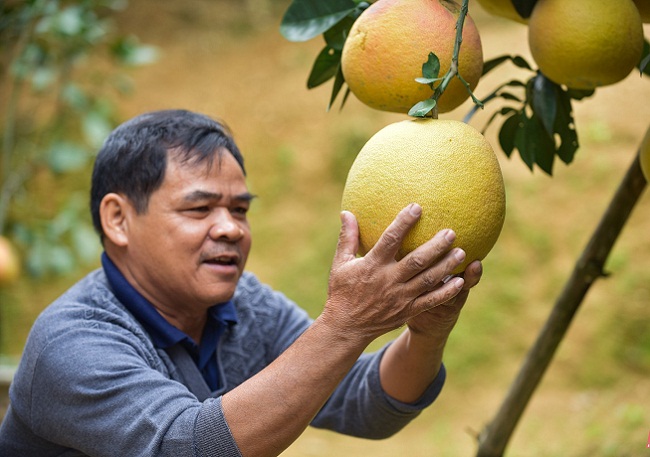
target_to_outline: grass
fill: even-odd
[[[326,111],[330,85],[307,92],[305,84],[311,64],[322,44],[318,39],[300,44],[285,42],[276,31],[283,5],[267,2],[268,13],[253,26],[242,19],[236,2],[226,2],[218,8],[206,0],[184,3],[135,0],[120,19],[120,28],[137,32],[143,41],[158,45],[164,53],[160,63],[133,73],[136,90],[132,97],[119,103],[123,119],[146,110],[182,106],[226,119],[246,156],[251,190],[261,196],[251,211],[254,245],[248,268],[317,316],[326,297],[327,277],[338,234],[340,197],[347,170],[358,149],[376,130],[404,116],[373,111],[350,97],[345,107]],[[597,91],[597,96],[575,105],[576,119],[582,147],[570,167],[558,163],[554,177],[528,171],[517,156],[509,160],[498,151],[506,182],[508,202],[506,221],[500,240],[485,261],[485,276],[468,303],[447,347],[448,383],[440,399],[397,436],[381,442],[354,439],[310,428],[283,456],[470,456],[476,452],[475,436],[493,416],[630,161],[650,119],[649,82],[631,76],[623,83]],[[606,264],[612,276],[598,281],[590,291],[514,435],[506,454],[511,457],[642,456],[650,427],[650,344],[647,329],[650,318],[650,198],[646,191]],[[16,287],[2,291],[2,353],[18,356],[30,325],[37,313],[90,267],[63,278],[23,279]],[[477,8],[474,17],[482,34],[486,58],[507,53],[527,55],[524,26],[490,18]],[[477,90],[479,96],[493,88],[496,75],[482,81]],[[492,111],[480,112],[473,124],[479,128]],[[447,116],[460,119],[470,106],[466,104]],[[496,129],[490,127],[485,136],[496,146]],[[378,340],[371,348],[382,345],[389,337]],[[499,80],[512,77],[507,72],[498,75]]]

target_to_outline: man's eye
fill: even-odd
[[[201,213],[207,212],[210,210],[208,206],[199,206],[191,208],[190,209],[189,211]]]
[[[234,213],[243,215],[247,214],[247,213],[249,209],[248,207],[235,207],[233,210]]]

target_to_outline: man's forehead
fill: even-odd
[[[235,173],[240,174],[245,180],[245,175],[241,166],[234,156],[226,148],[222,148],[216,151],[210,156],[205,156],[170,150],[168,156],[167,171],[171,170],[184,172],[196,175],[209,175],[213,173],[220,173],[226,164],[229,172],[235,171]]]

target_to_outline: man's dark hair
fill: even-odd
[[[164,110],[142,114],[120,125],[109,135],[96,158],[92,175],[91,188],[91,213],[94,227],[103,239],[103,233],[99,212],[102,199],[109,193],[121,193],[131,201],[139,214],[146,212],[151,194],[161,186],[165,175],[169,152],[173,151],[182,162],[205,163],[210,167],[215,159],[220,160],[225,149],[235,158],[245,175],[245,170],[242,156],[227,126],[204,115],[184,110]]]

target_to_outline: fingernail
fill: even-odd
[[[458,289],[462,289],[464,285],[464,279],[459,277],[457,277],[453,282],[454,287],[455,287]]]
[[[459,248],[455,249],[454,255],[456,258],[458,260],[462,262],[465,259],[466,255],[465,251]]]
[[[421,206],[416,203],[412,203],[409,207],[409,213],[413,216],[420,216],[422,212],[422,210]]]
[[[450,229],[449,228],[445,234],[445,239],[450,242],[451,242],[455,241],[456,237],[456,235],[454,231]]]

